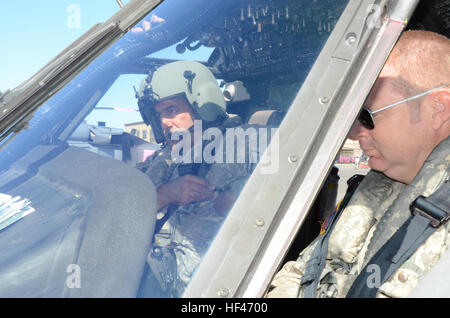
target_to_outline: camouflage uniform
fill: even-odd
[[[326,264],[321,274],[316,297],[345,297],[352,284],[357,276],[376,252],[397,230],[410,216],[409,206],[420,194],[427,196],[434,192],[441,183],[448,179],[450,158],[449,152],[450,146],[450,137],[439,144],[429,157],[411,184],[407,185],[394,181],[375,171],[370,171],[361,183],[348,204],[342,212],[331,234],[328,249]],[[450,242],[450,222],[448,222],[433,233],[397,271],[378,289],[377,297],[407,297],[420,280],[432,267],[446,251]],[[320,238],[319,236],[302,252],[297,260],[286,263],[273,279],[268,297],[303,297],[306,288],[300,284],[307,262]]]
[[[164,296],[180,296],[191,279],[194,272],[215,236],[226,216],[218,214],[213,205],[215,200],[221,191],[231,190],[234,199],[236,199],[255,166],[260,154],[254,149],[249,149],[248,142],[235,139],[234,143],[235,149],[246,149],[246,163],[237,163],[236,154],[233,163],[226,163],[225,150],[226,138],[223,138],[224,142],[223,163],[215,163],[209,164],[206,174],[200,176],[215,186],[215,194],[212,200],[195,203],[184,206],[176,206],[160,231],[155,234],[155,240],[148,258],[148,262],[164,292]],[[149,158],[141,168],[151,179],[157,188],[162,185],[179,177],[178,170],[179,164],[173,163],[171,156],[171,149],[166,148]],[[253,127],[257,133],[256,125],[246,125],[243,129]]]

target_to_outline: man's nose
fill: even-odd
[[[356,120],[352,127],[349,135],[349,139],[353,140],[357,140],[362,136],[367,133],[367,129],[358,121],[360,120]]]

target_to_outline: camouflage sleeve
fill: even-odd
[[[244,176],[243,176],[235,180],[230,183],[230,188],[232,192],[234,200],[235,199],[237,199],[241,191],[245,185],[247,181],[248,177],[248,175]]]
[[[170,151],[164,149],[156,153],[148,158],[145,162],[140,164],[137,168],[145,173],[151,180],[154,184],[156,188],[167,182],[171,176],[171,168],[172,163]]]
[[[377,297],[390,297],[403,298],[408,296],[414,289],[419,282],[431,269],[438,261],[447,250],[446,240],[448,239],[448,232],[446,227],[442,226],[427,239],[403,265],[393,273],[389,280],[380,287]]]
[[[310,257],[320,237],[317,237],[313,242],[302,251],[299,257],[296,261],[290,261],[285,264],[280,271],[276,274],[271,283],[269,287],[269,291],[266,297],[269,298],[297,298],[299,293],[300,283],[305,270],[306,264]]]
[[[256,166],[260,155],[259,150],[256,146],[258,139],[257,130],[253,127],[239,127],[232,128],[238,132],[233,133],[227,132],[224,136],[221,148],[222,155],[217,155],[218,162],[210,165],[210,169],[206,177],[209,182],[215,185],[217,189],[230,190],[232,191],[234,199],[237,199],[240,193]],[[246,134],[250,134],[249,138]]]

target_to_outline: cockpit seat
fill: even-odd
[[[278,110],[260,110],[262,111],[257,111],[252,114],[248,122],[248,124],[253,124],[266,126],[271,127],[279,127],[283,118],[284,118],[285,113]]]

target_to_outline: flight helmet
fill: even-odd
[[[162,131],[160,120],[156,113],[154,106],[158,103],[170,99],[184,97],[192,108],[194,113],[203,121],[203,127],[210,127],[219,124],[227,118],[226,109],[226,103],[222,92],[218,85],[215,77],[207,67],[200,63],[192,61],[178,61],[172,63],[166,64],[160,67],[155,71],[150,73],[148,77],[144,79],[137,94],[139,110],[143,119],[146,124],[151,126],[156,140],[159,143],[165,142],[165,138]]]

